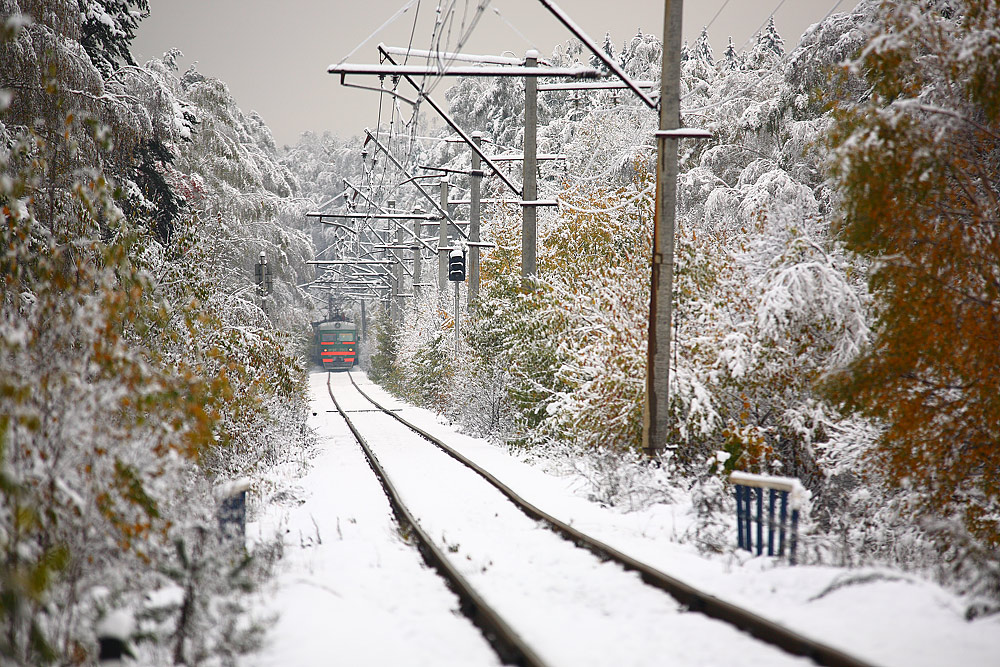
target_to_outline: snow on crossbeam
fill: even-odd
[[[411,76],[439,76],[444,75],[478,77],[564,77],[597,79],[605,75],[596,69],[582,66],[568,67],[482,66],[460,66],[443,69],[435,65],[384,65],[362,64],[334,64],[329,66],[328,73],[346,75]]]
[[[540,84],[537,89],[539,91],[570,91],[583,90],[606,89],[621,90],[630,88],[624,82],[606,81],[601,82],[582,84],[571,83],[559,84]],[[639,88],[652,88],[658,83],[654,81],[641,80],[632,82]]]
[[[309,265],[390,265],[394,263],[392,260],[310,260],[305,263]]]
[[[523,65],[525,59],[505,56],[468,54],[403,48],[405,47],[391,47],[380,43],[378,47],[391,55],[396,55],[448,61],[457,61],[516,66]]]
[[[654,136],[677,139],[687,138],[696,139],[711,139],[714,135],[710,131],[698,128],[683,127],[675,129],[658,131],[654,132]]]

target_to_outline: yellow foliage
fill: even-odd
[[[873,94],[867,103],[835,107],[835,174],[845,197],[840,231],[852,250],[872,256],[875,264],[869,281],[879,306],[876,334],[870,349],[831,385],[832,394],[846,407],[882,419],[887,426],[876,455],[892,480],[920,492],[925,508],[940,514],[963,513],[972,532],[1000,546],[1000,524],[996,510],[1000,501],[1000,238],[997,225],[1000,214],[1000,113],[995,76],[987,79],[977,77],[1000,46],[995,27],[1000,2],[965,3],[966,20],[955,21],[931,11],[919,15],[889,2],[885,28],[908,37],[867,54]],[[964,57],[956,43],[984,42]]]

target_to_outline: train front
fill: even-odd
[[[320,325],[318,330],[319,342],[320,362],[324,370],[337,370],[348,369],[357,363],[357,332],[352,322],[331,322]]]

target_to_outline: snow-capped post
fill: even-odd
[[[395,260],[389,272],[390,286],[390,297],[389,301],[390,321],[396,323],[400,320],[399,303],[399,298],[400,288],[399,281],[401,277],[399,269],[398,255],[393,248],[392,255],[392,260]],[[390,260],[390,250],[389,246],[391,237],[390,232],[392,222],[386,219],[384,231],[384,246],[382,250],[382,260]],[[388,200],[387,205],[387,209],[390,213],[394,213],[396,204],[395,200]]]
[[[753,474],[735,471],[730,474],[730,481],[734,484],[737,510],[738,547],[751,552],[756,541],[756,555],[762,555],[764,543],[764,490],[768,490],[767,533],[767,555],[784,557],[788,531],[789,563],[795,566],[797,559],[797,532],[800,510],[807,493],[798,479]],[[752,524],[755,518],[757,526],[755,542],[753,535]],[[777,522],[775,522],[776,503],[780,503]],[[778,531],[778,544],[775,550],[775,527]],[[756,512],[753,508],[753,495],[756,495]],[[789,508],[791,513],[789,526]]]
[[[114,610],[102,618],[95,629],[98,641],[98,663],[104,666],[121,665],[124,658],[136,658],[130,644],[131,637],[135,629],[135,619],[130,612],[123,610]]]
[[[522,180],[522,288],[529,288],[532,280],[537,273],[536,265],[537,193],[537,163],[536,159],[537,149],[537,77],[525,77],[525,93]],[[534,50],[528,50],[525,56],[525,67],[536,68],[540,54]]]
[[[468,294],[468,305],[471,309],[478,298],[480,282],[480,247],[474,244],[480,242],[481,206],[480,207],[481,185],[483,173],[479,156],[482,138],[482,133],[477,131],[471,134],[474,145],[471,155],[470,196],[470,225],[469,229],[470,247],[469,281]]]
[[[215,490],[215,495],[219,503],[217,518],[221,536],[224,541],[231,541],[241,546],[244,544],[245,536],[246,508],[246,493],[252,483],[249,479],[243,478],[220,485]]]
[[[439,292],[444,292],[448,283],[448,256],[444,250],[448,244],[447,223],[446,219],[442,218],[439,224],[438,255],[439,265],[439,274],[438,279]],[[440,208],[447,214],[448,210],[449,186],[447,174],[443,174],[440,181]]]

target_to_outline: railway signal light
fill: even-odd
[[[450,281],[455,282],[464,282],[466,277],[465,255],[459,250],[453,250],[449,257],[449,271],[448,276]]]
[[[259,257],[259,263],[255,265],[255,281],[259,295],[264,296],[271,294],[273,289],[273,275],[267,263],[267,259],[265,254],[262,250]]]

